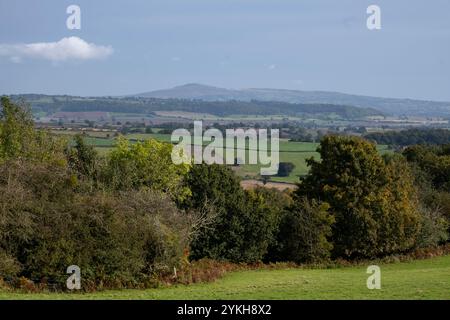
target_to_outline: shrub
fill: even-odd
[[[418,236],[417,245],[419,248],[423,248],[435,246],[448,240],[448,235],[447,231],[449,224],[445,217],[442,213],[440,209],[436,206],[434,210],[430,208],[426,207],[421,207],[421,228],[420,232]]]
[[[25,277],[35,282],[41,282],[63,288],[68,275],[64,272],[68,266],[74,264],[81,267],[83,288],[94,288],[130,286],[141,286],[152,281],[152,277],[171,272],[174,266],[181,264],[184,250],[188,245],[190,225],[187,215],[179,211],[171,200],[164,194],[149,190],[119,192],[114,194],[97,191],[88,193],[77,191],[84,190],[66,169],[40,164],[32,164],[24,162],[6,163],[0,167],[0,253],[3,258],[0,267],[0,277],[9,278]]]
[[[334,217],[327,211],[329,206],[325,203],[320,203],[303,198],[297,198],[289,209],[284,211],[277,237],[277,245],[271,254],[274,260],[281,261],[292,261],[298,263],[314,263],[329,259],[333,246],[329,239],[331,236],[331,227],[334,222]]]
[[[293,163],[287,162],[281,162],[280,161],[277,175],[280,177],[286,177],[290,175],[290,173],[294,170],[295,166]]]

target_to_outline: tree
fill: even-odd
[[[235,176],[231,170],[225,166],[201,164],[202,165],[194,165],[187,176],[186,182],[192,193],[192,197],[187,200],[185,204],[187,208],[197,209],[202,207],[205,202],[211,202],[214,208],[216,218],[213,225],[202,230],[196,239],[194,239],[191,245],[191,258],[198,259],[205,257],[220,259],[240,260],[240,250],[242,246],[242,237],[244,230],[241,223],[241,214],[244,210],[244,192],[239,183],[239,179]]]
[[[98,168],[97,167],[98,158],[98,154],[96,150],[91,146],[87,145],[81,135],[75,135],[74,139],[76,145],[68,150],[68,162],[70,167],[81,175],[96,180]]]
[[[256,188],[245,191],[246,197],[246,214],[244,215],[245,235],[245,244],[247,248],[246,252],[247,254],[244,261],[249,262],[254,262],[262,260],[270,261],[270,256],[268,256],[270,249],[276,246],[276,238],[280,226],[280,222],[285,208],[290,204],[290,198],[281,192],[275,189],[270,189],[262,187],[256,187]]]
[[[150,139],[143,142],[138,142],[134,144],[122,137],[119,136],[116,148],[112,150],[108,157],[106,166],[103,175],[103,182],[114,189],[119,190],[139,189],[144,187],[164,192],[168,194],[174,199],[178,201],[182,201],[191,194],[189,188],[184,185],[184,179],[190,169],[190,164],[184,164],[177,165],[173,163],[171,156],[173,146],[168,143],[159,142],[153,139]]]
[[[428,232],[429,237],[425,236],[423,231],[421,237],[427,241],[420,241],[429,243],[433,241],[426,238],[436,239],[439,232],[435,230],[444,228],[447,224],[447,232],[450,236],[450,154],[450,144],[438,146],[412,146],[405,149],[403,153],[414,171],[415,183],[418,187],[420,191],[420,201],[423,205],[425,214],[423,218],[425,229],[434,231]],[[444,223],[440,223],[439,213],[445,219]]]
[[[206,201],[212,204],[215,217],[214,222],[201,230],[191,244],[191,259],[199,259],[205,257],[216,259],[224,259],[236,262],[255,262],[263,259],[274,237],[274,233],[277,227],[278,212],[280,209],[273,205],[274,197],[260,190],[245,192],[240,185],[239,179],[229,167],[215,164],[211,165],[203,164],[193,166],[187,178],[187,183],[192,192],[192,197],[184,204],[188,208],[199,209]]]
[[[450,192],[450,144],[446,145],[436,146],[426,146],[418,145],[409,147],[404,150],[403,153],[408,161],[415,164],[429,176],[435,189]]]
[[[336,220],[332,231],[333,253],[334,257],[369,257],[388,254],[413,248],[420,226],[420,216],[417,210],[417,196],[410,170],[404,161],[393,157],[387,165],[378,153],[374,144],[357,137],[325,136],[321,141],[318,151],[321,156],[321,161],[316,161],[312,158],[306,161],[311,168],[309,174],[302,179],[296,194],[299,197],[305,196],[312,200],[329,203],[330,212]]]
[[[294,170],[295,166],[293,163],[289,162],[281,162],[280,161],[277,175],[280,177],[286,177],[290,175],[290,173]]]
[[[66,145],[66,141],[60,138],[54,137],[41,130],[35,130],[30,107],[23,102],[15,103],[6,97],[2,97],[0,101],[1,102],[0,125],[0,162],[11,160],[26,159],[51,162],[55,165],[65,165],[65,160],[64,149]]]
[[[0,158],[14,158],[23,155],[29,154],[30,144],[33,139],[34,130],[32,116],[27,106],[23,104],[21,105],[13,103],[6,97],[1,97],[1,105],[2,109],[0,115]]]
[[[279,261],[292,261],[298,263],[303,263],[320,262],[329,258],[333,246],[330,240],[332,232],[332,225],[335,221],[333,216],[328,211],[329,205],[325,203],[319,203],[314,200],[310,201],[303,197],[295,199],[293,204],[289,209],[284,211],[277,236],[277,245],[272,251],[273,259]]]
[[[154,133],[151,126],[147,126],[145,129],[145,133],[148,134],[153,134]]]

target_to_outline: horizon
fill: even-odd
[[[28,93],[54,95],[93,96],[124,96],[165,89],[188,83],[206,84],[221,88],[262,88],[283,90],[335,92],[363,96],[445,102],[450,101],[450,26],[447,14],[450,10],[450,3],[442,0],[435,1],[432,6],[423,0],[390,2],[386,0],[375,1],[381,8],[382,30],[370,30],[366,28],[366,7],[374,2],[345,0],[337,3],[330,0],[306,1],[228,1],[182,0],[145,2],[140,0],[129,1],[125,7],[119,2],[79,0],[75,3],[81,8],[81,30],[69,30],[65,24],[69,16],[65,9],[74,2],[64,0],[57,3],[47,0],[31,3],[21,0],[12,2],[0,1],[0,69],[5,76],[0,77],[0,91],[10,94],[23,94]]]
[[[66,93],[45,93],[33,92],[15,93],[11,94],[7,93],[0,93],[0,96],[12,96],[33,95],[56,96],[67,96],[87,98],[93,97],[98,98],[124,98],[135,97],[146,98],[139,95],[141,95],[159,91],[171,90],[191,85],[235,91],[252,90],[271,90],[282,91],[305,92],[330,93],[364,97],[386,99],[403,100],[407,100],[442,103],[450,103],[450,99],[447,101],[441,100],[418,99],[407,97],[395,97],[381,96],[365,95],[345,92],[321,90],[303,90],[297,89],[275,88],[254,87],[232,88],[228,88],[212,85],[200,83],[186,83],[184,84],[177,85],[167,88],[161,88],[144,92],[121,94],[123,95],[77,95]],[[184,98],[182,99],[191,100],[188,98]],[[160,99],[168,99],[166,98],[157,98]],[[149,98],[153,97],[146,97]]]

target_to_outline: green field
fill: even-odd
[[[157,289],[139,290],[124,290],[108,291],[85,294],[76,293],[72,294],[43,293],[35,294],[15,293],[0,291],[0,299],[154,299],[158,300],[179,299],[446,299],[450,299],[450,255],[431,259],[389,264],[381,264],[381,289],[369,290],[366,286],[367,277],[366,267],[347,267],[331,269],[295,269],[243,271],[230,273],[221,279],[211,283],[175,286]]]
[[[298,182],[300,176],[307,174],[309,169],[306,163],[306,159],[313,157],[318,160],[321,156],[316,151],[319,143],[303,142],[292,142],[285,140],[280,140],[280,162],[290,162],[294,164],[295,168],[291,174],[287,177],[278,177],[274,176],[269,179],[272,181],[279,182],[294,183]],[[86,140],[89,145],[95,146],[101,155],[107,154],[115,144],[115,139],[111,137],[106,137],[106,133],[88,133]],[[260,179],[260,171],[261,165],[242,165],[235,170],[237,174],[245,179]],[[171,142],[171,135],[158,133],[148,134],[139,133],[137,134],[129,134],[124,137],[131,140],[133,143],[139,140],[155,139],[159,141],[167,142]],[[387,146],[381,145],[377,147],[381,154],[389,151]],[[59,134],[73,135],[75,132],[66,133],[62,132],[56,132]],[[248,157],[248,150],[246,150],[246,157]]]

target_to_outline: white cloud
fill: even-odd
[[[44,42],[24,44],[0,44],[0,56],[8,56],[13,62],[18,63],[24,58],[33,58],[49,60],[55,62],[71,60],[85,60],[106,58],[113,53],[113,48],[110,46],[103,46],[89,43],[78,37],[67,37],[55,42]]]
[[[276,65],[274,64],[270,64],[272,65],[268,65],[267,67],[269,70],[273,70],[276,69]]]

